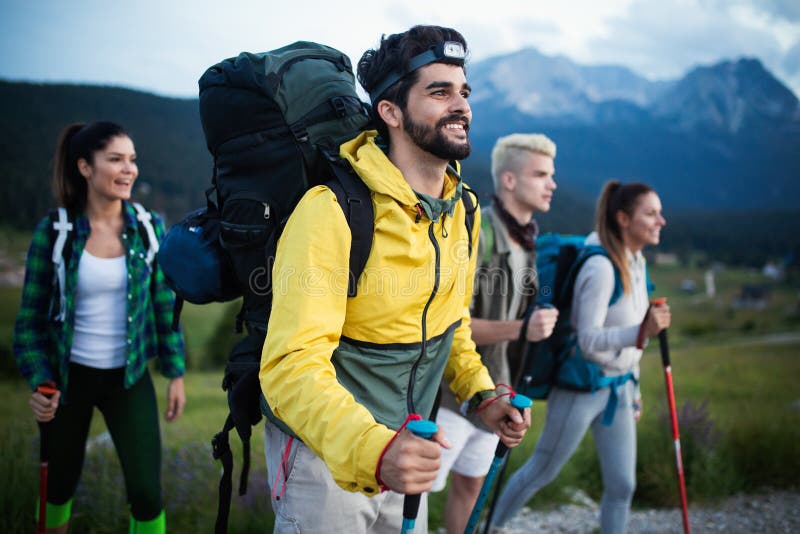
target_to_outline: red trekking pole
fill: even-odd
[[[48,448],[49,444],[47,439],[49,423],[38,422],[40,434],[40,473],[39,496],[39,513],[37,530],[37,534],[44,534],[46,531],[46,511],[47,489],[48,474],[49,452]],[[57,392],[56,387],[54,382],[48,381],[37,387],[37,391],[46,397],[50,398]]]
[[[659,332],[659,342],[662,361],[665,377],[668,405],[671,422],[671,426],[679,485],[679,491],[681,503],[683,525],[685,534],[690,534],[690,529],[686,489],[680,442],[677,413],[668,343],[667,330],[664,329]],[[666,302],[666,298],[661,298],[652,302],[652,306],[657,306],[662,305]],[[643,338],[641,343],[637,343],[637,346],[643,345]]]

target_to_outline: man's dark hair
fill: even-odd
[[[439,26],[417,25],[402,33],[382,36],[379,48],[367,50],[358,63],[357,74],[360,85],[373,97],[381,96],[381,100],[388,100],[396,104],[405,112],[410,88],[418,80],[418,70],[412,71],[379,95],[372,95],[378,84],[393,72],[405,72],[409,67],[410,60],[417,55],[444,41],[453,41],[461,43],[466,53],[467,47],[465,39],[459,32],[453,29]],[[381,136],[388,142],[388,129],[373,105],[372,114],[373,122]],[[461,65],[462,61],[445,57],[435,62]]]

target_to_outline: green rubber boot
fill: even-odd
[[[46,524],[46,528],[58,528],[68,522],[71,516],[71,512],[72,498],[65,503],[60,505],[56,505],[49,502],[46,503],[45,520]],[[38,525],[39,519],[39,499],[37,498],[35,513],[35,520]]]
[[[166,523],[165,512],[163,509],[160,514],[153,519],[146,521],[141,521],[137,520],[131,516],[129,526],[129,534],[165,534],[166,530]]]

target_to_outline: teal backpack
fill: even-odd
[[[610,426],[617,403],[616,389],[629,380],[635,379],[632,372],[612,377],[604,376],[599,366],[583,357],[578,341],[577,333],[570,320],[575,281],[580,270],[588,259],[597,255],[609,256],[602,246],[585,243],[586,235],[563,235],[548,233],[537,237],[537,275],[539,282],[539,290],[536,300],[526,314],[526,324],[536,307],[556,307],[560,312],[552,336],[537,343],[530,343],[525,353],[519,382],[516,386],[519,392],[533,399],[546,399],[553,385],[576,391],[592,392],[609,386],[612,392],[602,422]],[[618,271],[615,266],[615,285],[608,306],[613,305],[622,295],[623,291]],[[653,287],[648,278],[648,292]]]

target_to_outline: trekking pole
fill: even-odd
[[[523,360],[519,365],[512,383],[518,389],[522,388],[522,380],[523,374],[526,368],[530,350],[532,343],[526,339],[527,326],[533,313],[537,309],[551,309],[556,307],[551,303],[537,303],[535,300],[529,307],[524,315],[523,324],[521,328],[519,340],[523,347],[521,354],[523,354]],[[510,449],[506,454],[497,475],[498,483],[495,485],[493,495],[489,502],[488,511],[486,515],[483,533],[488,534],[501,488],[501,484],[508,466],[510,456],[512,451]],[[538,342],[534,342],[532,346],[536,346]]]
[[[512,451],[510,449],[505,456],[501,466],[496,477],[498,481],[494,488],[494,490],[485,519],[483,534],[488,534],[489,532],[491,522],[499,496],[504,476],[509,463],[510,456]]]
[[[465,530],[465,534],[473,534],[477,525],[481,512],[498,471],[503,463],[509,449],[501,440],[496,447],[495,454],[488,473],[485,478],[477,500],[472,510]],[[521,394],[517,394],[510,398],[510,403],[522,413],[525,409],[530,407],[532,403],[531,399]]]
[[[551,309],[556,307],[551,303],[539,303],[534,301],[525,312],[523,322],[520,333],[519,340],[523,347],[521,352],[524,356],[522,361],[519,365],[512,383],[518,389],[523,388],[522,381],[524,372],[527,368],[527,362],[529,358],[529,353],[532,343],[526,339],[526,335],[527,327],[533,313],[538,309]],[[490,526],[502,485],[502,481],[509,463],[510,456],[512,452],[510,449],[506,454],[496,477],[498,481],[494,488],[493,496],[489,501],[488,511],[485,518],[483,533],[488,534]],[[536,346],[538,342],[534,342],[532,346]]]
[[[668,403],[671,421],[672,434],[675,452],[675,456],[679,485],[679,491],[682,510],[682,516],[684,531],[685,534],[690,534],[690,529],[686,489],[681,450],[675,397],[674,392],[667,334],[667,329],[663,329],[659,334],[659,340],[662,362],[664,369]],[[667,299],[658,299],[652,304],[659,305],[664,303]]]
[[[406,534],[414,529],[419,508],[421,495],[415,494],[413,495],[406,495],[404,499],[403,510],[403,517],[401,533]],[[429,439],[438,431],[438,427],[435,422],[428,420],[410,420],[406,428],[415,435],[424,439]]]
[[[46,507],[49,455],[48,444],[48,433],[49,423],[38,422],[40,437],[40,473],[39,496],[39,515],[37,529],[37,534],[44,534],[46,531]],[[37,386],[37,391],[49,399],[57,392],[55,382],[49,381]]]

